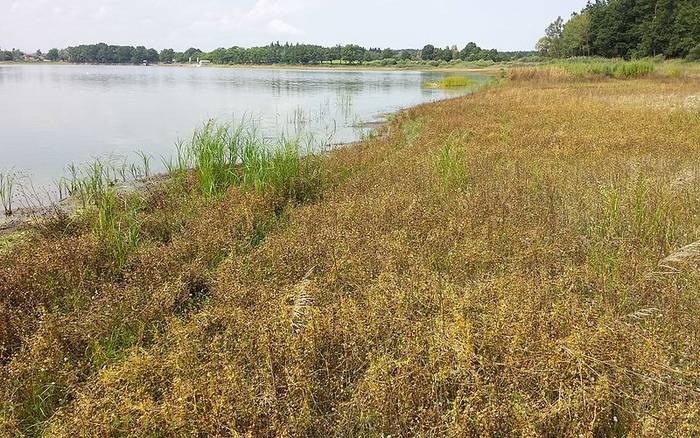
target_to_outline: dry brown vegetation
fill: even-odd
[[[312,188],[321,194],[292,202],[265,192],[233,186],[215,200],[205,199],[191,179],[146,194],[139,213],[140,241],[123,263],[116,263],[84,218],[63,223],[0,251],[0,435],[97,436],[502,436],[698,436],[700,430],[700,275],[693,255],[671,267],[659,261],[700,239],[700,118],[692,108],[621,105],[611,97],[645,92],[698,94],[700,81],[651,78],[625,81],[509,82],[465,97],[415,108],[393,119],[385,135],[333,153],[323,159],[323,183]]]

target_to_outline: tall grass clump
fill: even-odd
[[[642,60],[637,61],[625,62],[617,63],[613,68],[613,76],[617,78],[634,78],[647,76],[653,73],[656,69],[655,65],[652,61]]]
[[[7,174],[0,173],[0,202],[2,205],[5,215],[9,216],[13,214],[13,202],[15,182],[15,178],[14,174],[10,173],[5,173]]]
[[[105,246],[110,255],[118,266],[123,266],[127,261],[128,256],[138,245],[140,238],[139,214],[143,209],[139,196],[119,196],[114,188],[110,188],[103,193],[98,200],[94,214],[93,229],[96,235]]]
[[[68,196],[72,197],[80,202],[83,208],[90,206],[96,206],[107,189],[115,184],[117,180],[118,170],[114,165],[99,159],[93,161],[84,165],[69,164],[67,169],[69,176],[59,181],[59,186],[61,194],[65,192]]]
[[[243,130],[241,125],[235,129],[231,129],[226,125],[217,125],[211,120],[202,129],[196,130],[187,148],[187,155],[192,161],[191,165],[197,172],[201,189],[205,196],[212,197],[220,194],[235,181],[236,177],[234,169],[239,157],[239,151]],[[179,158],[179,163],[183,160]]]
[[[512,81],[558,81],[570,79],[570,74],[563,68],[555,66],[545,66],[531,67],[521,67],[511,68],[508,72],[507,77]]]
[[[512,80],[519,81],[526,80],[560,80],[605,78],[628,79],[643,77],[647,76],[655,72],[656,66],[652,60],[638,60],[632,61],[583,58],[557,61],[547,65],[532,67],[518,67],[510,70],[508,76]]]
[[[281,137],[274,141],[263,138],[253,126],[243,123],[237,125],[227,124],[219,124],[211,121],[195,132],[190,143],[185,145],[178,155],[178,168],[182,167],[183,162],[196,173],[201,191],[207,199],[220,196],[231,186],[237,185],[268,193],[273,193],[287,199],[304,200],[318,191],[320,182],[320,171],[318,158],[311,154],[303,154],[300,137],[293,138]]]
[[[69,176],[58,182],[60,196],[65,194],[74,199],[91,225],[94,234],[104,246],[111,259],[120,267],[126,263],[128,255],[136,248],[140,240],[139,233],[140,228],[138,218],[143,208],[140,194],[135,192],[123,194],[118,193],[117,185],[119,181],[126,182],[129,172],[135,180],[150,174],[150,157],[144,153],[138,153],[142,164],[110,161],[98,159],[81,166],[73,164],[68,165]]]
[[[466,169],[462,162],[461,158],[456,146],[456,142],[454,136],[450,136],[439,151],[436,160],[437,169],[442,181],[443,188],[447,190],[463,182],[466,176]]]
[[[136,151],[137,154],[140,159],[141,165],[140,169],[139,166],[135,164],[131,164],[132,177],[137,178],[140,176],[145,178],[149,178],[151,173],[151,163],[152,157],[148,154],[143,151]]]

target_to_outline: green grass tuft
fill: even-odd
[[[469,78],[458,76],[451,76],[435,82],[429,82],[424,85],[428,88],[447,88],[470,87],[475,85],[478,83],[474,80]]]

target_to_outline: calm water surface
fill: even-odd
[[[367,130],[367,122],[379,121],[385,113],[417,104],[454,96],[456,92],[423,88],[423,83],[444,77],[441,73],[206,68],[117,66],[26,65],[0,65],[0,172],[12,170],[30,177],[33,182],[45,185],[64,175],[66,164],[87,162],[95,158],[132,156],[137,149],[153,156],[154,168],[161,162],[160,156],[171,156],[176,140],[190,137],[193,130],[209,119],[232,121],[244,118],[255,123],[262,134],[272,137],[302,132],[317,146],[356,140]]]

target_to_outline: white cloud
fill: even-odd
[[[296,36],[301,35],[305,32],[279,19],[273,19],[267,24],[267,28],[272,34],[287,35],[291,35]]]
[[[257,0],[248,7],[237,7],[229,6],[197,15],[195,19],[191,20],[187,27],[196,36],[207,34],[208,37],[219,36],[219,39],[238,40],[243,36],[250,38],[276,36],[297,36],[305,34],[304,30],[293,23],[299,12],[306,10],[319,0]]]
[[[314,1],[304,0],[256,0],[256,1],[252,8],[246,14],[248,18],[255,20],[274,18],[278,19],[282,18],[311,6]]]

